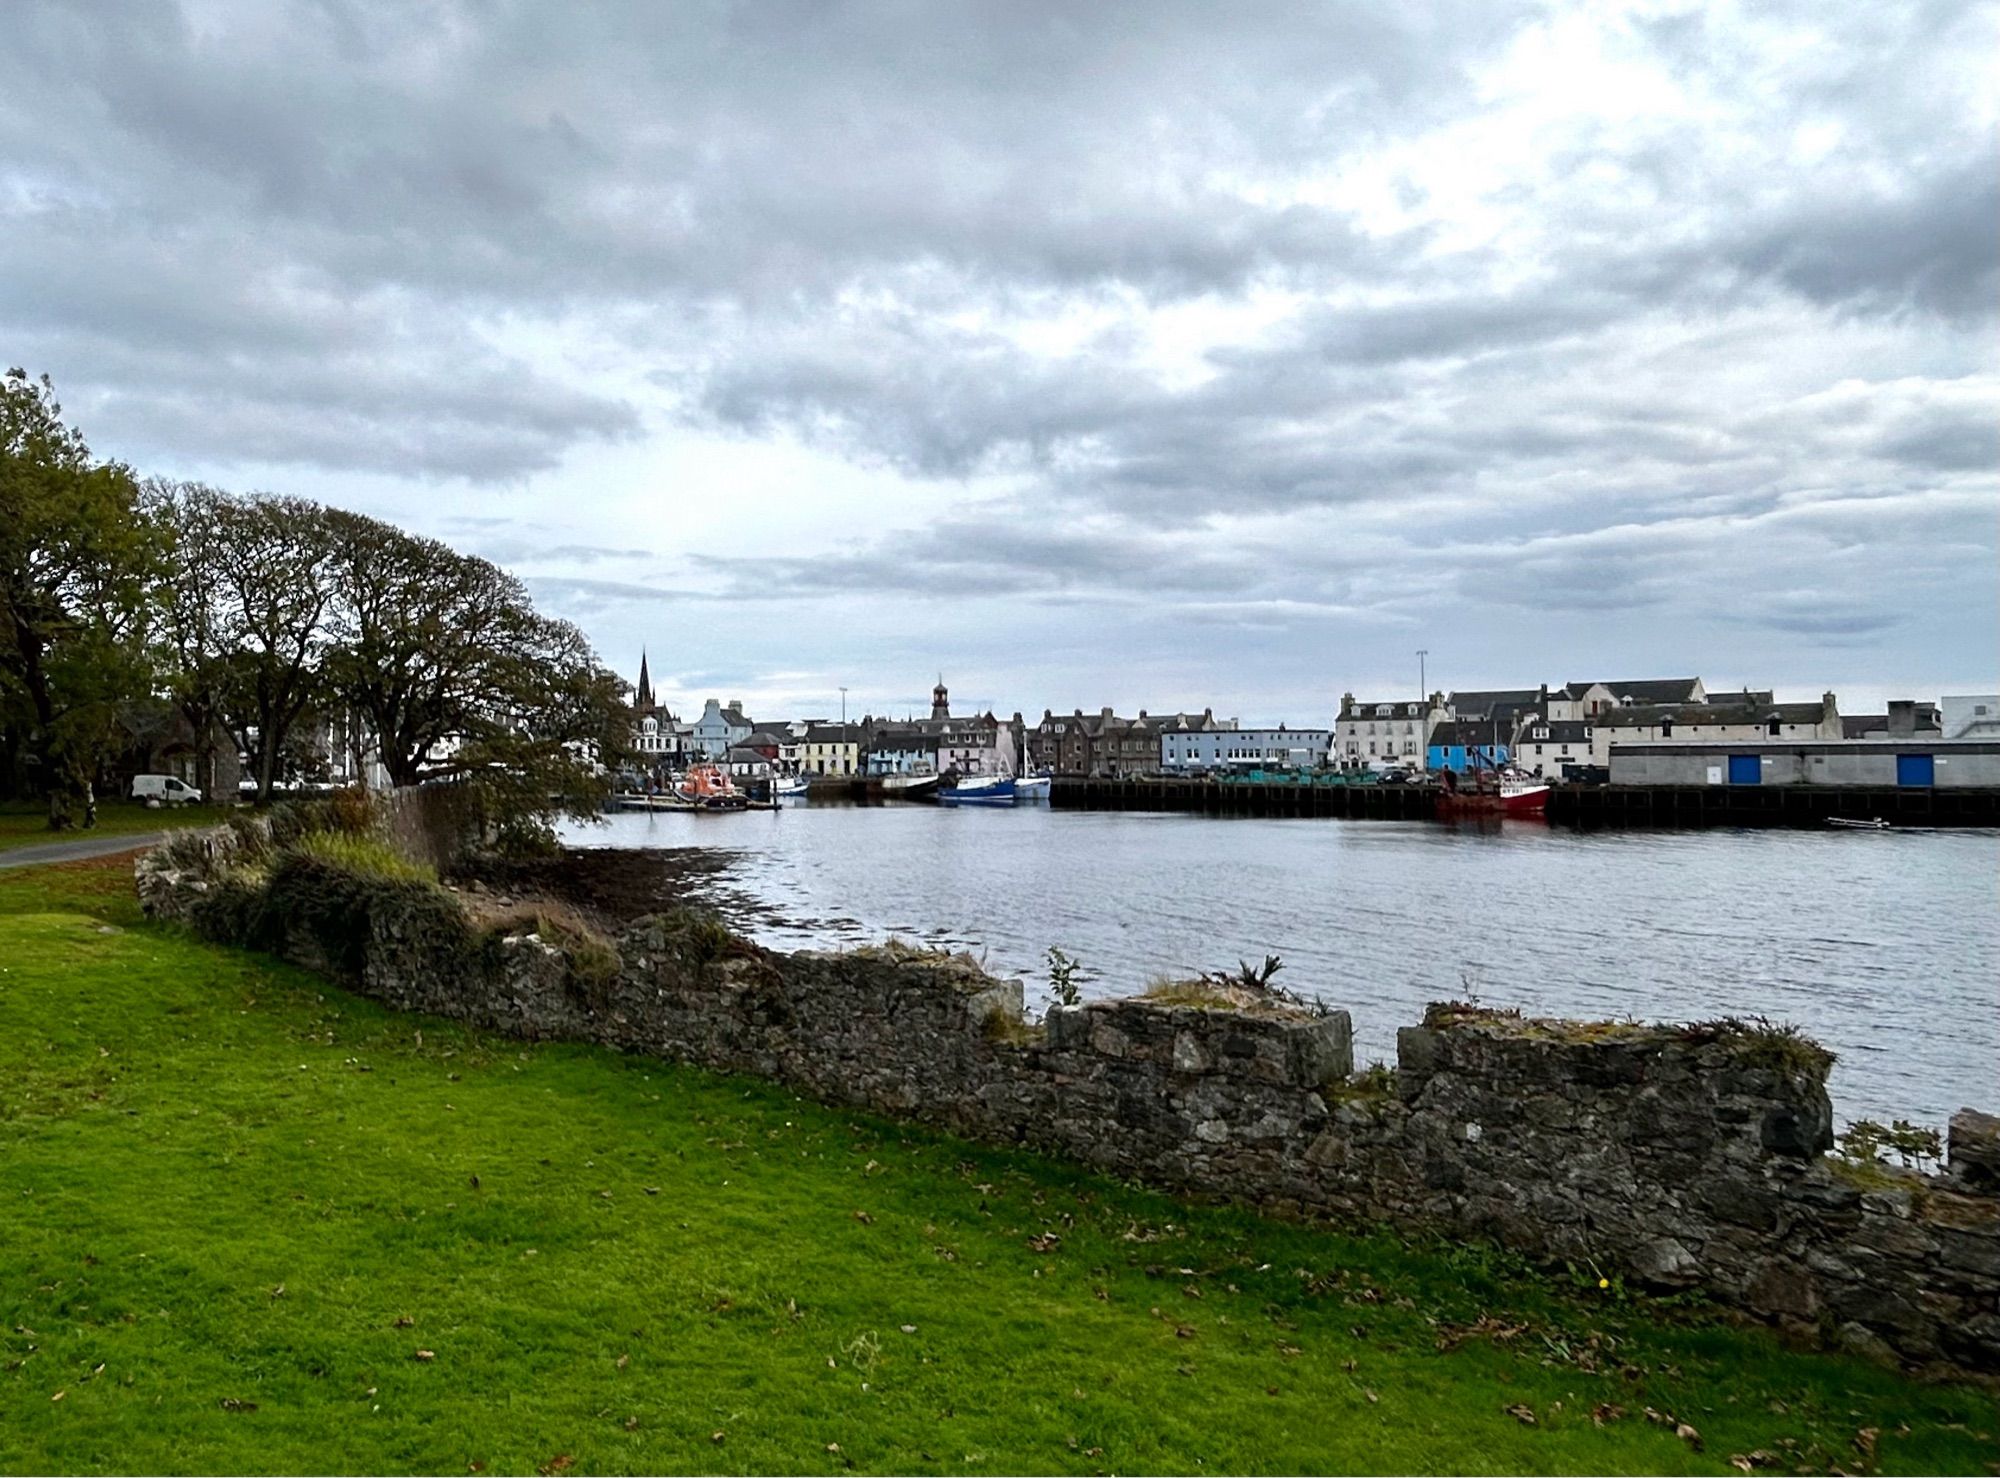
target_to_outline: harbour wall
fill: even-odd
[[[1398,1034],[1396,1067],[1355,1074],[1348,1012],[1310,1010],[1250,994],[1094,1001],[1026,1017],[1021,983],[987,976],[972,959],[894,947],[788,954],[765,951],[692,909],[636,920],[620,933],[611,966],[534,932],[504,935],[472,950],[438,932],[406,896],[416,883],[348,888],[342,911],[299,911],[280,920],[279,952],[384,1003],[526,1038],[575,1040],[789,1084],[820,1099],[925,1122],[989,1143],[1031,1145],[1170,1190],[1299,1215],[1491,1242],[1656,1289],[1691,1289],[1799,1335],[1918,1365],[2000,1374],[2000,1120],[1966,1110],[1953,1117],[1944,1166],[1929,1174],[1830,1158],[1833,1112],[1825,1087],[1830,1055],[1791,1034],[1730,1022],[1681,1027],[1537,1020],[1462,1006],[1438,1006]],[[147,913],[219,932],[231,844],[225,831],[211,848],[164,848],[139,863],[137,886]]]
[[[1582,828],[1824,827],[1833,819],[1880,819],[1910,827],[2000,827],[2000,788],[1802,785],[1555,785],[1551,790],[1546,819],[1552,824]],[[1319,784],[1181,779],[1057,779],[1051,787],[1050,806],[1060,809],[1188,812],[1219,816],[1311,817],[1386,820],[1437,820],[1439,791],[1431,786]],[[1461,823],[1495,818],[1457,817]]]

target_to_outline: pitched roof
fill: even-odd
[[[1671,679],[1617,680],[1602,680],[1601,684],[1621,703],[1636,704],[1686,704],[1695,702],[1695,690],[1702,685],[1700,678],[1675,678]],[[1589,683],[1567,685],[1569,689],[1588,689]]]
[[[1542,695],[1540,689],[1516,690],[1475,690],[1455,692],[1448,695],[1448,701],[1454,713],[1460,717],[1484,718],[1502,710],[1517,711],[1538,702]]]
[[[1545,720],[1537,718],[1529,720],[1522,728],[1519,735],[1519,742],[1546,743],[1587,743],[1592,725],[1584,720]]]
[[[1597,716],[1597,724],[1608,727],[1654,727],[1664,720],[1693,727],[1739,726],[1766,723],[1775,718],[1783,723],[1818,724],[1825,716],[1823,705],[1817,702],[1787,703],[1727,701],[1720,702],[1654,705],[1615,708]]]
[[[836,744],[859,743],[864,736],[863,726],[858,723],[814,724],[808,728],[805,738],[807,743],[832,743]]]

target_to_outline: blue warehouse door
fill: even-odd
[[[1731,785],[1755,785],[1761,783],[1761,764],[1760,757],[1756,755],[1730,755],[1728,778]]]
[[[1929,787],[1935,784],[1934,756],[1927,754],[1902,754],[1897,756],[1897,785],[1902,786],[1914,786]]]

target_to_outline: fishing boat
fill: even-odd
[[[1022,775],[1015,778],[1014,790],[1017,801],[1044,801],[1049,798],[1052,786],[1052,775],[1044,770],[1030,775]]]
[[[933,770],[925,768],[881,776],[881,788],[885,799],[926,799],[938,791],[943,778]]]
[[[947,805],[968,805],[1013,806],[1016,801],[1016,782],[1011,776],[961,778],[953,785],[939,789],[937,795],[940,802]]]
[[[1545,812],[1551,789],[1546,781],[1509,769],[1503,772],[1481,771],[1462,777],[1450,771],[1441,772],[1437,811],[1440,816],[1473,815],[1496,815],[1510,817],[1542,816]]]
[[[773,782],[773,795],[779,799],[805,799],[809,792],[809,782],[804,776],[787,776],[776,778]]]

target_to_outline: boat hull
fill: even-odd
[[[1015,782],[1010,778],[942,789],[938,793],[938,799],[942,804],[960,806],[973,805],[996,806],[1013,806],[1016,799]]]

